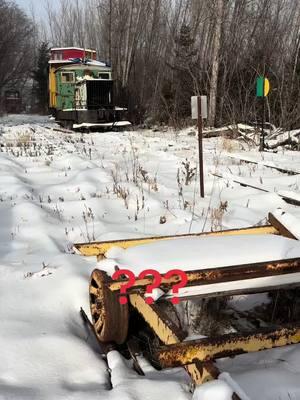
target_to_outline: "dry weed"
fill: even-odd
[[[221,200],[218,208],[212,208],[210,211],[211,227],[211,231],[218,231],[222,230],[223,226],[223,218],[226,211],[227,211],[228,203],[227,201],[223,202]]]

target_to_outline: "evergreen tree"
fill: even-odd
[[[179,119],[189,117],[191,112],[190,107],[190,98],[193,94],[194,90],[193,81],[193,71],[195,68],[194,60],[196,53],[194,46],[194,39],[192,36],[191,28],[184,23],[181,27],[179,35],[175,40],[177,47],[175,51],[175,61],[174,65],[175,73],[175,83],[176,115]]]
[[[47,112],[48,104],[48,72],[49,50],[49,46],[47,42],[42,42],[38,49],[38,54],[37,59],[36,68],[33,72],[33,78],[35,83],[34,87],[34,91],[38,102],[37,107],[40,112]]]
[[[163,95],[168,104],[171,99],[171,104],[169,104],[169,110],[173,117],[173,121],[177,121],[178,124],[182,118],[186,118],[190,116],[190,98],[194,93],[194,86],[193,77],[196,73],[195,57],[196,53],[195,48],[195,41],[192,35],[191,29],[188,25],[183,24],[180,29],[178,36],[174,38],[176,46],[173,59],[173,64],[168,66],[173,70],[173,77],[171,85],[168,86],[169,89],[167,94],[164,90]]]

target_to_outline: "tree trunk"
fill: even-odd
[[[224,4],[224,0],[216,0],[215,5],[215,30],[213,42],[212,55],[212,65],[210,85],[209,104],[209,122],[208,120],[210,126],[214,126],[215,122],[216,112],[216,99],[218,82],[219,64],[220,61],[219,58],[221,43],[221,31],[223,15]]]

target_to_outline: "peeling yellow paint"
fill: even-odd
[[[168,367],[181,366],[193,363],[197,360],[202,362],[215,359],[246,353],[259,351],[299,343],[300,341],[300,328],[283,328],[276,331],[265,333],[258,333],[251,335],[247,335],[243,336],[239,335],[234,339],[234,335],[225,335],[218,338],[200,340],[198,341],[184,342],[174,346],[169,346],[158,351],[158,359],[163,367]]]
[[[269,261],[258,263],[229,266],[218,268],[201,269],[189,271],[185,271],[187,278],[187,286],[196,286],[212,284],[222,282],[232,282],[242,280],[247,280],[257,278],[300,272],[300,258],[273,261]],[[139,292],[146,289],[146,286],[153,283],[153,278],[148,277],[141,279],[137,278],[132,286],[128,290],[128,292]],[[161,280],[160,287],[163,289],[169,290],[172,285],[179,282],[181,278],[178,274],[166,279],[164,275],[161,275]],[[116,281],[112,281],[108,284],[108,288],[112,291],[119,291],[121,287],[127,280],[120,280]]]
[[[203,236],[215,236],[236,235],[259,234],[263,235],[268,234],[279,234],[278,230],[272,226],[262,226],[258,227],[253,227],[238,229],[221,231],[217,232],[205,232],[192,234],[188,234],[172,236],[161,236],[155,237],[124,240],[106,241],[102,242],[82,243],[74,244],[74,248],[79,251],[81,255],[86,256],[103,256],[111,248],[116,246],[125,249],[139,245],[146,244],[157,241],[161,240],[165,240],[179,238],[185,238]]]

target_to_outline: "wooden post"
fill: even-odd
[[[261,131],[260,142],[259,151],[264,151],[265,147],[265,101],[266,99],[265,98],[268,93],[266,93],[270,90],[268,89],[266,89],[266,80],[268,83],[268,81],[265,77],[265,75],[263,75],[262,78],[262,94],[261,92],[262,98],[262,110],[261,127]]]
[[[260,146],[259,150],[262,151],[264,151],[265,147],[265,135],[264,131],[265,125],[265,96],[263,96],[262,99],[262,112],[261,129]]]
[[[199,159],[199,169],[200,189],[200,195],[203,199],[204,197],[204,182],[203,161],[203,129],[202,116],[201,103],[201,99],[198,95],[197,99],[198,119],[197,117],[198,125],[198,139]]]

